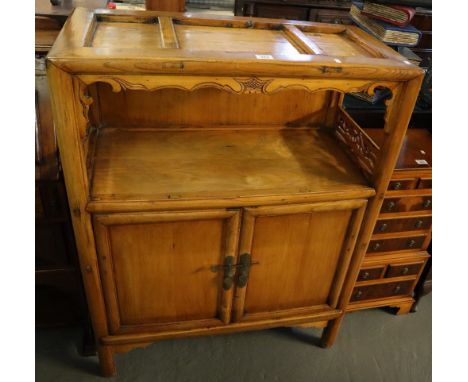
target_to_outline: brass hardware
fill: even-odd
[[[362,274],[362,279],[367,279],[369,276],[370,275],[369,272],[364,272],[363,276]]]
[[[408,248],[413,248],[416,244],[416,240],[412,239],[408,242],[407,246],[408,244]]]
[[[401,182],[396,182],[393,187],[394,190],[399,190],[401,187]]]
[[[232,286],[233,282],[233,278],[235,274],[234,261],[234,256],[227,256],[225,259],[224,264],[224,268],[223,289],[225,290],[229,290]]]
[[[233,283],[233,279],[236,272],[236,268],[239,268],[238,279],[237,285],[241,287],[245,286],[247,282],[250,270],[251,265],[259,264],[258,262],[252,263],[251,260],[251,255],[246,253],[239,257],[239,263],[235,264],[234,261],[235,260],[234,256],[226,256],[223,265],[212,265],[210,268],[212,272],[217,272],[221,269],[224,269],[223,288],[224,290],[228,290],[232,287]]]
[[[408,273],[409,272],[409,268],[408,267],[404,267],[406,268],[403,268],[402,273],[404,275]]]
[[[244,287],[247,283],[251,265],[252,265],[251,260],[251,255],[247,253],[240,255],[239,262],[239,272],[238,276],[237,285],[239,287]]]
[[[388,224],[386,223],[382,223],[379,227],[379,231],[382,232],[386,230],[388,226]]]
[[[423,225],[423,220],[418,220],[415,225],[415,228],[418,229],[422,227]]]

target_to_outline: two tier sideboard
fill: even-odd
[[[86,10],[78,7],[67,21],[48,56],[47,69],[59,146],[81,268],[103,376],[115,375],[114,354],[170,338],[216,334],[276,327],[303,325],[323,327],[322,346],[331,346],[335,341],[382,206],[423,77],[423,71],[354,26],[318,23],[143,11]],[[382,138],[378,145],[345,111],[342,104],[345,93],[364,92],[371,94],[380,86],[390,89]]]

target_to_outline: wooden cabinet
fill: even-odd
[[[58,139],[81,266],[103,376],[115,375],[114,352],[131,350],[165,338],[217,334],[282,326],[305,325],[323,327],[322,346],[333,345],[355,286],[355,282],[383,202],[379,196],[387,190],[397,156],[423,76],[423,71],[406,63],[404,58],[353,26],[268,20],[250,21],[240,18],[131,11],[90,11],[77,8],[48,56],[47,67]],[[394,94],[387,113],[388,134],[384,136],[381,150],[343,108],[343,94],[364,90],[372,94],[377,86],[387,86]]]

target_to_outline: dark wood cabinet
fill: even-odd
[[[398,307],[398,314],[408,313],[415,302],[413,291],[418,297],[427,294],[430,289],[430,282],[425,284],[424,280],[428,273],[426,265],[430,263],[430,257],[427,251],[431,240],[432,214],[432,148],[431,135],[426,129],[409,129],[406,136],[391,180],[384,199],[378,220],[375,225],[362,268],[356,281],[356,287],[348,309],[354,310],[388,305]],[[365,129],[377,145],[381,144],[384,133],[382,129]],[[395,283],[381,284],[385,281],[397,280],[402,278],[409,279],[397,295],[391,291]],[[380,268],[384,271],[379,274],[372,270]],[[364,273],[374,277],[363,278]]]

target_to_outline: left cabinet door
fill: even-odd
[[[207,211],[102,214],[94,216],[94,226],[101,277],[111,333],[128,333],[142,331],[161,331],[173,329],[187,329],[228,324],[230,320],[233,286],[224,279],[230,277],[224,265],[229,263],[236,264],[236,251],[239,233],[239,211],[211,210]]]

